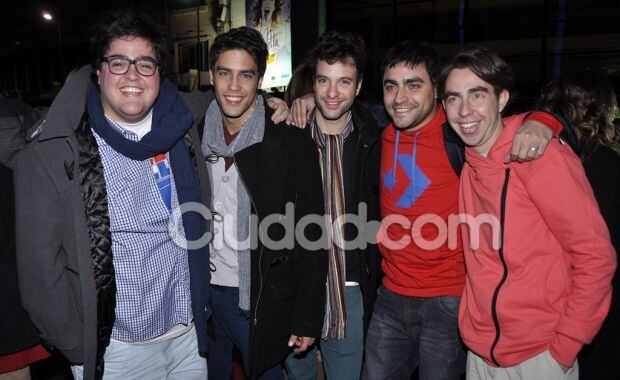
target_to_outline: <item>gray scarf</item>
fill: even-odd
[[[258,96],[253,110],[244,123],[239,133],[230,145],[226,145],[224,137],[223,124],[221,112],[217,102],[212,102],[205,116],[205,127],[201,147],[205,156],[214,155],[218,157],[232,157],[236,153],[254,144],[261,142],[263,138],[265,125],[264,121],[265,111],[262,97]],[[251,263],[249,246],[238,250],[239,301],[239,307],[246,312],[250,310]],[[249,235],[251,207],[251,200],[243,182],[239,180],[237,186],[238,203],[237,214],[237,242],[246,241]],[[207,165],[211,178],[213,178],[211,165]]]

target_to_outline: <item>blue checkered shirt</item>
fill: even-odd
[[[116,318],[112,333],[112,339],[130,343],[146,341],[158,337],[177,324],[188,324],[192,318],[191,309],[190,282],[187,251],[174,243],[168,232],[170,214],[157,186],[150,160],[136,161],[128,158],[116,151],[93,131],[102,160],[107,191],[113,258],[116,276],[117,289],[115,314]],[[108,119],[109,124],[129,140],[138,141],[138,136],[124,129],[119,125]],[[173,178],[171,174],[172,209],[179,206]],[[177,227],[185,240],[183,224]]]

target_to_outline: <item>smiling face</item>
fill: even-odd
[[[107,63],[103,62],[99,70],[97,70],[98,82],[101,91],[100,98],[105,114],[113,120],[120,123],[135,123],[141,121],[150,112],[159,94],[160,82],[160,74],[158,69],[153,76],[146,77],[139,74],[136,70],[135,64],[130,66],[128,72],[122,75],[111,74]],[[132,59],[147,57],[157,59],[150,43],[141,37],[125,36],[112,40],[104,56],[122,56]]]
[[[257,65],[252,56],[244,50],[229,50],[221,53],[211,69],[210,74],[216,98],[222,112],[224,125],[231,133],[238,131],[242,126],[247,117],[250,115],[256,100],[257,92],[261,85],[262,81],[262,77],[259,78]]]
[[[489,151],[503,130],[503,125],[501,119],[501,114],[509,98],[509,92],[504,90],[497,96],[494,91],[493,86],[480,78],[468,68],[452,70],[445,81],[445,93],[443,102],[448,122],[467,146],[471,147],[479,153],[485,153]]]
[[[437,91],[430,78],[428,73],[423,65],[417,65],[413,67],[408,66],[406,62],[401,62],[392,67],[386,68],[383,78],[383,98],[385,107],[393,122],[395,127],[402,130],[413,131],[420,128],[431,120],[435,115],[436,107]]]
[[[332,64],[322,60],[317,60],[314,84],[314,91],[315,103],[320,115],[316,117],[335,122],[343,122],[361,88],[362,81],[357,82],[356,75],[356,68],[353,60],[349,58],[346,62],[335,62]]]

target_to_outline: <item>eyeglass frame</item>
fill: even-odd
[[[108,64],[108,69],[111,74],[116,75],[125,75],[129,70],[132,64],[136,68],[136,72],[142,76],[146,77],[150,77],[156,74],[160,66],[160,61],[154,58],[150,57],[138,57],[135,59],[129,59],[128,57],[120,55],[115,55],[111,56],[104,56],[100,57],[100,61]],[[121,73],[116,73],[112,72],[110,65],[110,61],[114,59],[120,59],[125,61],[129,63],[125,72]],[[154,71],[152,74],[148,75],[143,74],[139,71],[137,63],[141,61],[153,62],[156,66]]]

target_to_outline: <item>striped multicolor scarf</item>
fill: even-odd
[[[345,213],[345,199],[342,169],[343,145],[344,139],[354,130],[350,112],[348,118],[341,134],[337,135],[325,135],[316,124],[314,114],[311,120],[311,135],[318,148],[320,165],[322,174],[326,224],[328,232],[329,245],[328,254],[328,270],[326,304],[326,309],[322,333],[322,339],[344,339],[346,335],[345,283],[346,277],[343,221]],[[334,223],[337,219],[339,223]]]

